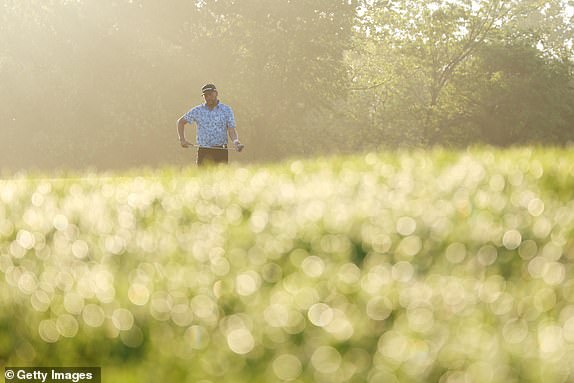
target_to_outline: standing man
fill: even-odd
[[[238,138],[234,116],[232,109],[218,100],[218,93],[214,84],[207,84],[202,87],[202,94],[205,102],[191,109],[178,120],[177,125],[178,134],[181,146],[185,148],[193,145],[185,139],[184,129],[186,124],[196,122],[196,133],[198,150],[197,155],[197,165],[200,166],[209,162],[216,163],[228,163],[228,153],[227,148],[228,136],[232,139],[235,149],[240,152],[244,146],[240,142]]]

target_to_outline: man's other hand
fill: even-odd
[[[237,139],[236,141],[234,141],[235,150],[239,152],[241,152],[243,150],[244,146],[245,145],[241,144]]]

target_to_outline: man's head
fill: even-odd
[[[202,94],[206,103],[208,106],[212,106],[217,104],[217,99],[218,93],[216,88],[214,84],[207,84],[202,87]]]

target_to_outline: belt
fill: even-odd
[[[208,149],[206,150],[213,149],[227,149],[227,144],[223,144],[223,145],[204,146],[198,146],[198,149]]]

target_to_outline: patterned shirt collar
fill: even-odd
[[[214,110],[218,108],[219,108],[220,104],[220,100],[217,100],[217,104],[216,105],[213,109],[209,109],[209,107],[208,107],[206,102],[202,103],[202,106],[207,109],[210,110]]]

